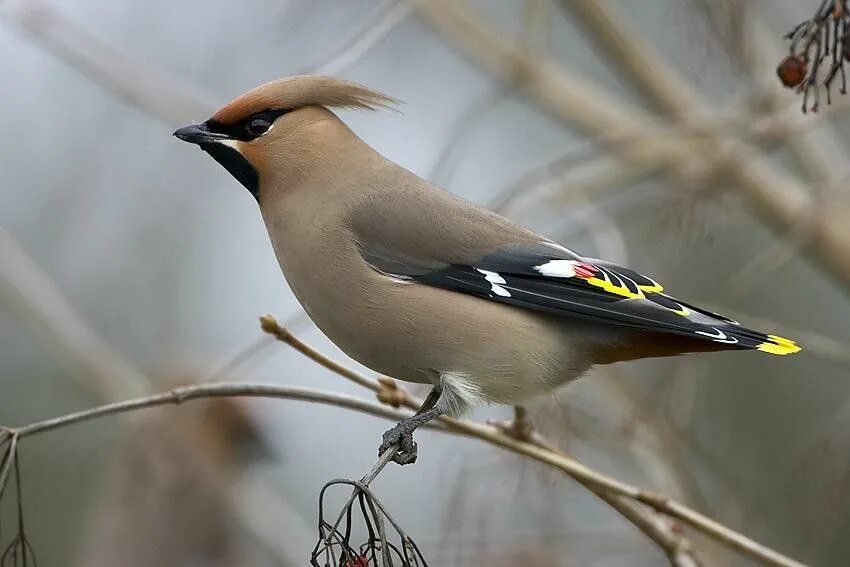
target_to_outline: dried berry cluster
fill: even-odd
[[[392,518],[384,506],[364,483],[345,479],[338,479],[328,483],[322,488],[319,498],[319,539],[312,553],[310,563],[314,567],[376,567],[380,566],[413,567],[427,567],[426,561],[415,543]],[[325,501],[327,491],[332,487],[354,487],[354,492],[333,523],[328,520]]]
[[[790,54],[779,63],[777,70],[777,74],[784,85],[803,93],[802,109],[804,113],[808,111],[817,112],[819,108],[820,88],[818,81],[822,81],[827,97],[827,103],[831,104],[831,88],[836,78],[840,77],[839,93],[845,94],[847,85],[844,64],[850,60],[850,14],[848,14],[847,0],[823,0],[813,18],[797,25],[784,37],[790,41]]]

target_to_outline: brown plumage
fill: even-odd
[[[212,120],[225,124],[233,124],[257,112],[270,109],[294,109],[306,106],[322,106],[330,108],[342,108],[372,110],[394,106],[398,101],[386,95],[355,83],[319,76],[295,76],[278,79],[262,85],[243,94],[221,108],[212,116]]]
[[[736,322],[669,297],[655,280],[621,266],[581,256],[494,213],[442,191],[374,151],[326,107],[375,108],[393,103],[391,98],[361,86],[324,77],[292,77],[258,86],[222,108],[209,121],[178,130],[174,135],[201,146],[250,190],[258,202],[279,262],[292,291],[319,328],[347,354],[372,369],[409,381],[435,384],[424,412],[386,433],[384,448],[401,443],[400,463],[416,455],[409,433],[419,424],[443,412],[485,402],[514,403],[556,389],[596,364],[704,350],[757,349],[776,354],[790,354],[800,349],[791,341],[740,327]]]

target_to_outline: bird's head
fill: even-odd
[[[358,84],[321,76],[296,76],[279,79],[259,86],[243,94],[222,107],[204,122],[186,126],[174,132],[174,136],[184,141],[195,144],[214,158],[259,200],[260,177],[275,167],[279,167],[289,151],[322,140],[309,140],[320,135],[323,129],[312,126],[333,116],[326,108],[374,109],[389,106],[396,102],[392,98]]]

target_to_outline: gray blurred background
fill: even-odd
[[[400,112],[342,113],[357,133],[386,156],[453,192],[489,207],[591,256],[605,257],[656,276],[673,294],[804,343],[804,353],[787,358],[732,352],[598,368],[553,399],[535,400],[529,409],[537,427],[582,461],[614,477],[672,496],[773,548],[815,565],[850,565],[849,271],[850,222],[841,223],[850,202],[846,99],[816,115],[801,115],[798,99],[774,78],[784,31],[813,12],[818,1],[610,0],[599,2],[657,61],[636,54],[648,73],[635,72],[577,0],[438,2],[298,0],[180,1],[3,0],[0,13],[0,424],[17,425],[170,386],[213,379],[295,384],[371,396],[281,344],[263,338],[256,319],[265,312],[291,322],[296,335],[352,366],[303,316],[282,278],[253,198],[211,159],[170,137],[174,128],[195,121],[250,87],[281,76],[318,71],[357,81],[404,101]],[[326,479],[365,473],[387,422],[345,410],[280,400],[204,402],[102,420],[26,439],[20,447],[27,528],[41,565],[302,565],[315,542],[316,494]],[[665,558],[647,539],[591,494],[559,473],[479,442],[422,431],[417,465],[389,468],[373,486],[434,565],[640,566],[665,564]],[[695,534],[692,539],[706,565],[747,565],[743,558]],[[731,171],[753,163],[769,174],[761,185]],[[783,205],[808,202],[812,213],[783,216]],[[472,418],[509,417],[510,408],[485,408]],[[818,228],[832,227],[836,246],[819,246]],[[623,159],[642,147],[651,158]],[[219,369],[240,352],[242,363]],[[616,131],[595,116],[607,112]],[[673,146],[679,159],[662,156]]]

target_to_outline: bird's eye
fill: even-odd
[[[248,133],[254,137],[260,136],[268,131],[272,124],[272,122],[263,117],[257,117],[250,119],[245,127]]]

